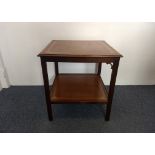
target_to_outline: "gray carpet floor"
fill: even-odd
[[[48,121],[45,102],[44,97],[44,92],[43,87],[39,86],[13,86],[8,89],[3,89],[0,93],[0,132],[3,133],[40,133],[52,132],[57,133],[85,133],[89,132],[102,133],[134,133],[155,132],[155,86],[117,86],[115,90],[115,94],[114,99],[111,116],[111,120],[107,123],[104,119],[105,106],[98,104],[93,105],[91,104],[63,104],[53,105],[54,120],[52,122]]]

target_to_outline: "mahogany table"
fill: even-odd
[[[61,40],[54,40],[38,55],[41,59],[41,63],[44,83],[45,94],[48,114],[49,120],[53,120],[52,109],[51,104],[66,103],[87,103],[98,104],[96,103],[106,104],[106,114],[105,119],[107,122],[110,118],[110,115],[113,97],[117,72],[119,64],[120,57],[123,56],[114,49],[104,41],[83,41]],[[58,62],[75,62],[96,63],[98,67],[97,68],[97,72],[93,74],[65,74],[59,73]],[[107,90],[104,84],[100,75],[101,71],[102,63],[110,64],[112,69],[109,90]],[[47,69],[47,62],[54,62],[55,68],[55,78],[52,86],[49,86],[48,74]]]

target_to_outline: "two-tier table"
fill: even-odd
[[[81,104],[82,103],[87,103],[98,104],[96,103],[106,104],[107,108],[106,109],[106,113],[105,120],[109,121],[111,109],[114,91],[117,72],[119,64],[120,57],[123,56],[114,49],[104,41],[82,41],[60,40],[54,40],[38,55],[41,59],[41,63],[44,83],[46,102],[49,120],[52,120],[53,118],[51,105],[61,103],[61,104],[68,103],[73,103],[71,104],[77,103]],[[63,74],[59,72],[58,62],[74,62],[97,63],[97,72],[93,74]],[[112,69],[109,89],[107,90],[104,84],[100,75],[101,71],[102,63],[110,64]],[[47,67],[47,62],[54,62],[55,68],[55,78],[51,87],[49,84],[48,74]]]

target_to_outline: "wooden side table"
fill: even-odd
[[[53,118],[52,113],[52,109],[51,104],[66,103],[88,103],[97,104],[95,103],[107,104],[106,114],[105,119],[107,122],[110,118],[110,115],[113,97],[117,72],[121,55],[104,41],[82,41],[60,40],[54,40],[38,55],[41,59],[41,63],[44,83],[45,94],[47,107],[48,115],[50,122]],[[97,63],[98,67],[97,73],[93,74],[59,74],[58,62],[80,62],[93,63]],[[109,90],[108,92],[102,80],[100,75],[101,71],[102,63],[106,63],[111,65],[112,70]],[[55,66],[55,78],[52,86],[50,88],[49,84],[47,68],[47,62],[54,62]]]

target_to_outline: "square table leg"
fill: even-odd
[[[119,59],[115,61],[114,62],[112,68],[112,70],[110,84],[108,96],[108,102],[106,112],[105,120],[108,121],[110,120],[110,115],[111,111],[112,103],[114,92],[115,85],[117,73],[119,64]]]
[[[58,62],[54,62],[55,70],[55,74],[56,76],[60,73],[59,72]]]
[[[53,119],[52,113],[52,109],[50,99],[50,95],[49,82],[47,68],[47,64],[45,60],[43,59],[45,58],[41,58],[41,63],[43,76],[44,86],[46,101],[47,109],[48,113],[48,117],[51,122]]]
[[[102,62],[98,62],[100,63],[97,63],[97,75],[100,75],[101,73],[102,66]]]

